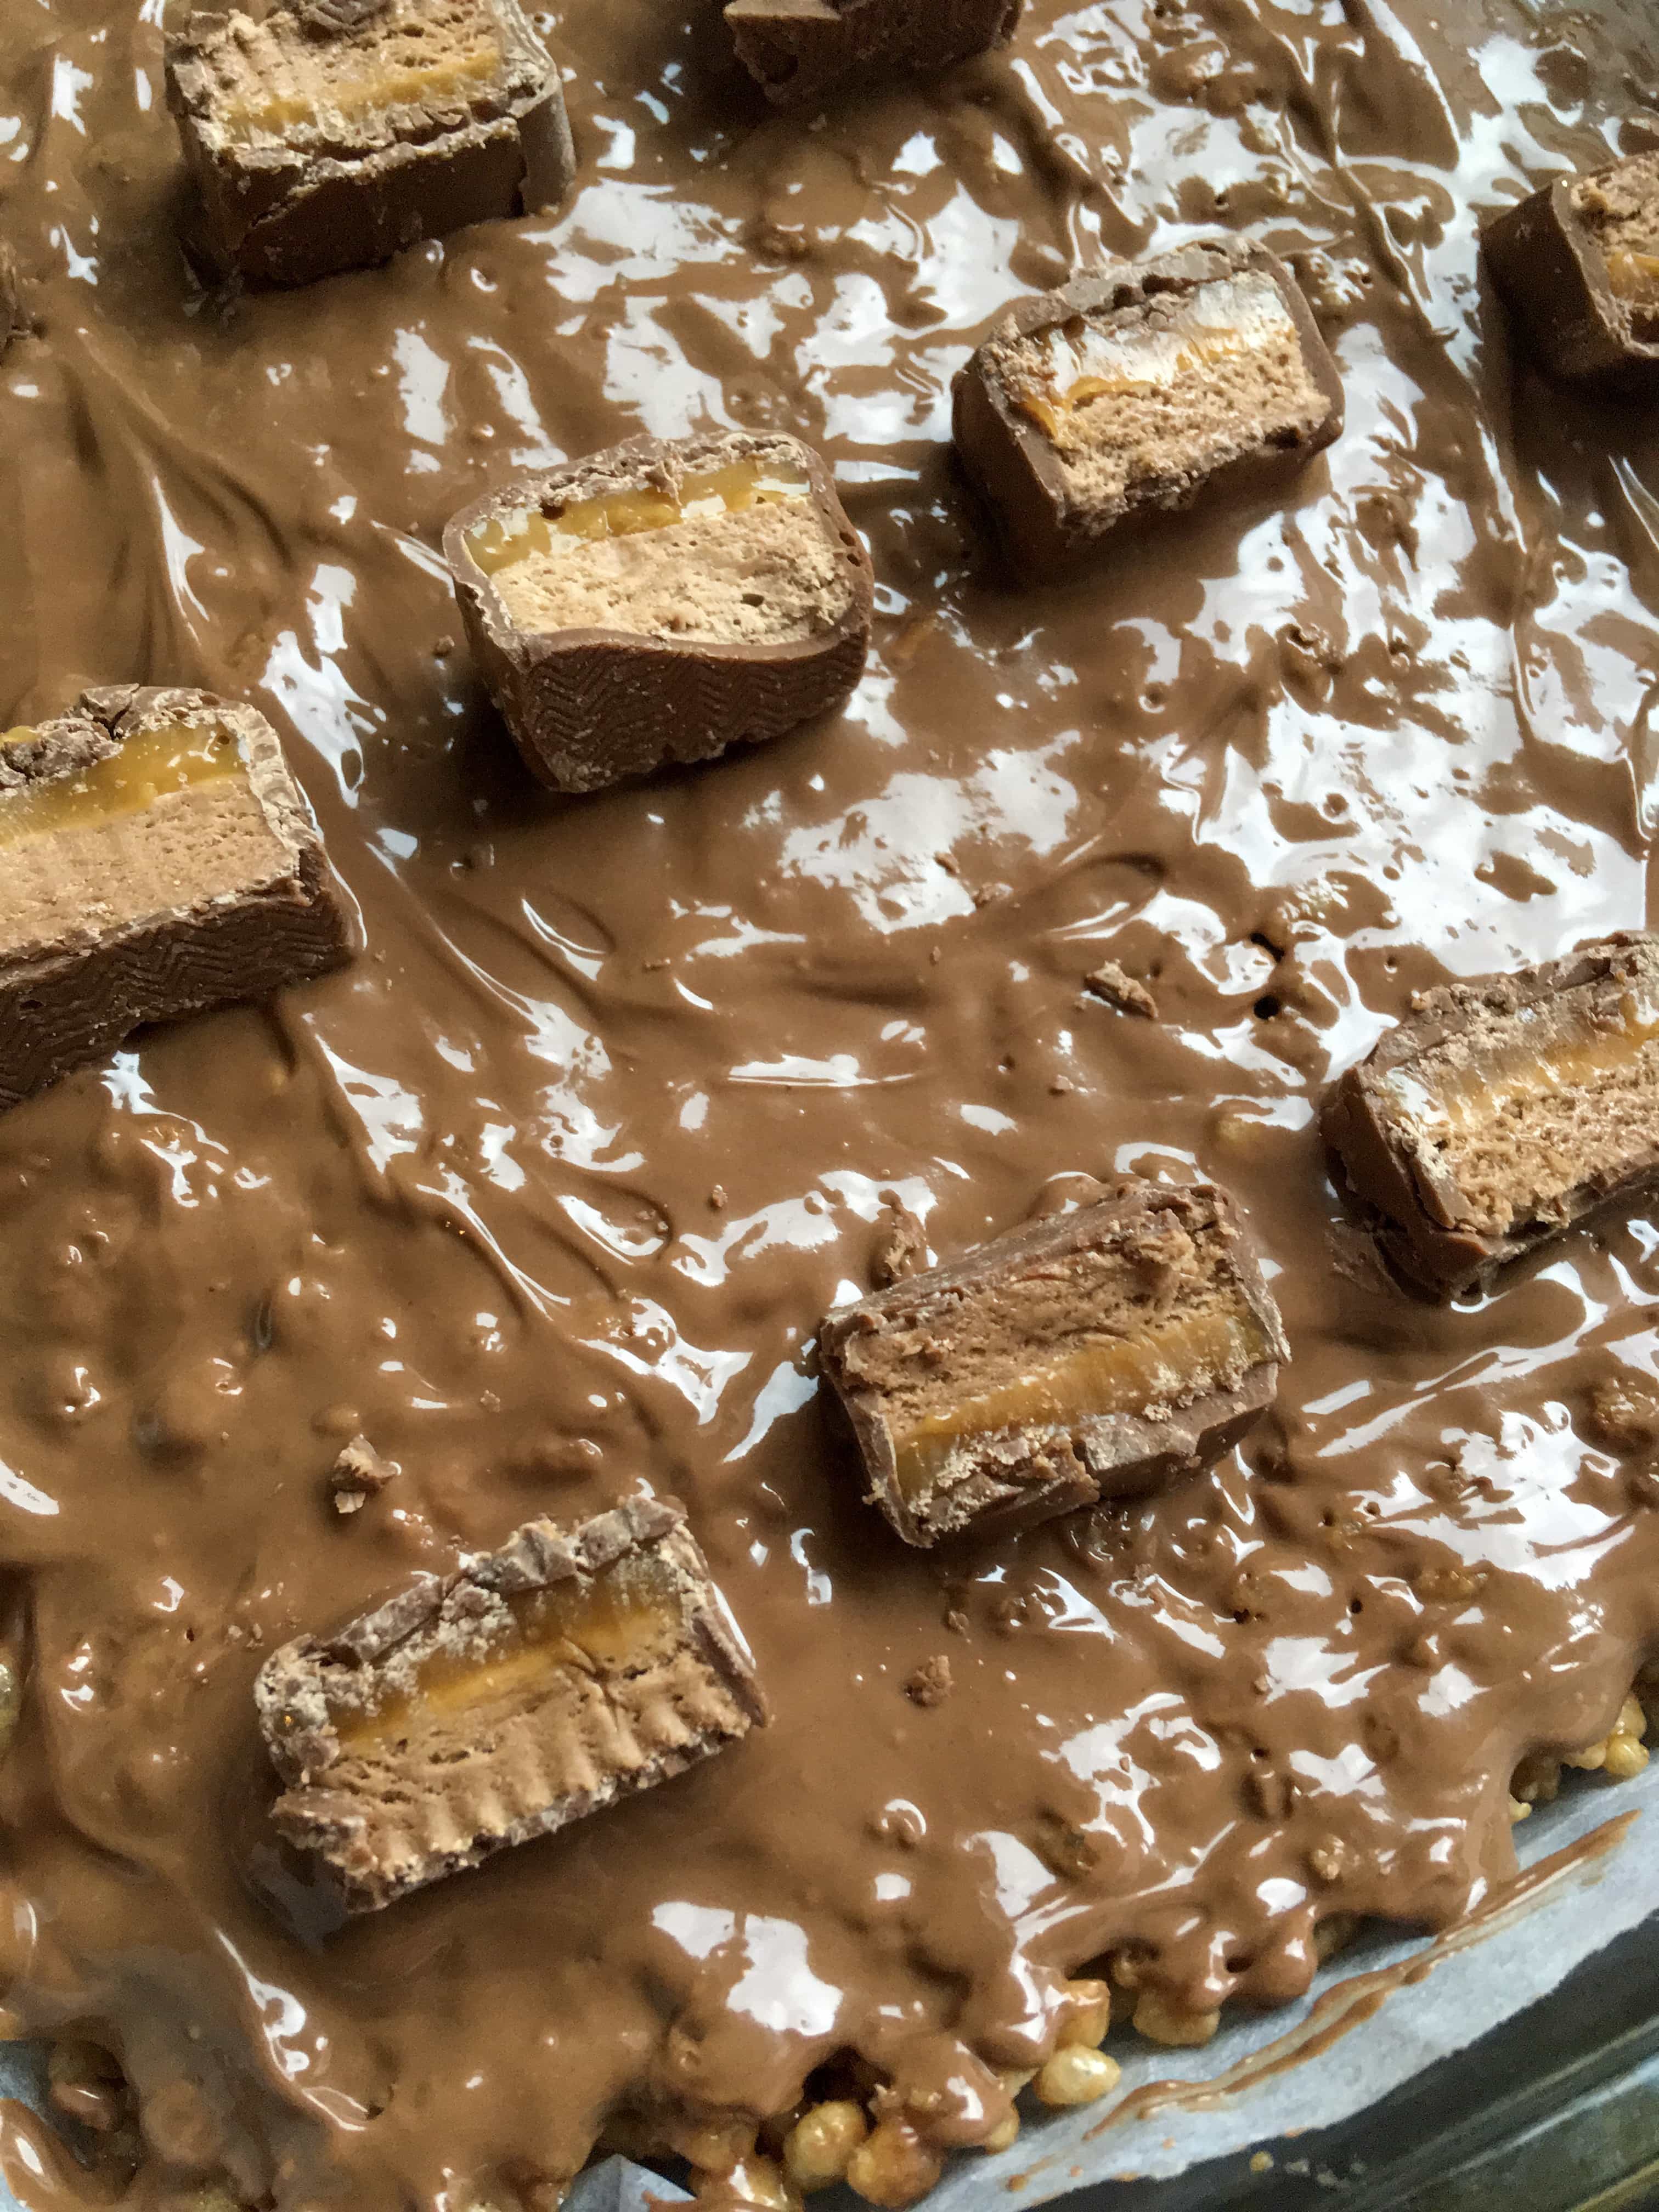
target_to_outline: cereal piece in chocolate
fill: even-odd
[[[199,691],[118,687],[86,693],[66,717],[0,734],[0,1106],[10,1105],[108,1050],[141,1025],[253,999],[342,963],[355,948],[356,918],[329,868],[314,825],[271,728],[255,710]]]
[[[1346,1184],[1387,1257],[1405,1277],[1441,1298],[1492,1280],[1502,1266],[1601,1208],[1633,1205],[1659,1192],[1659,938],[1633,933],[1587,945],[1570,956],[1510,975],[1492,975],[1431,990],[1327,1096],[1322,1127]]]
[[[1171,1187],[1129,1178],[1102,1201],[1009,1233],[952,1262],[829,1316],[819,1334],[821,1368],[845,1408],[862,1453],[872,1497],[908,1543],[926,1547],[964,1528],[1032,1522],[1073,1508],[1162,1486],[1217,1458],[1271,1404],[1286,1348],[1279,1315],[1226,1194],[1212,1186]]]
[[[958,374],[954,386],[954,434],[960,460],[986,500],[1017,565],[1048,571],[1091,555],[1127,520],[1151,510],[1181,508],[1211,490],[1252,491],[1281,485],[1340,431],[1344,399],[1336,367],[1291,272],[1265,248],[1229,241],[1197,244],[1154,259],[1075,278],[1060,290],[1015,304]]]
[[[1647,392],[1659,391],[1659,151],[1650,151],[1616,162],[1585,176],[1559,179],[1512,207],[1484,230],[1481,245],[1496,284],[1542,365],[1554,376]]]
[[[1007,44],[1018,21],[1024,0],[730,0],[723,11],[740,60],[775,106],[797,106],[816,101],[847,84],[907,73],[938,71],[978,53]]]
[[[261,1729],[286,1788],[273,1808],[278,1831],[331,1869],[350,1910],[368,1911],[665,1780],[744,1736],[767,1716],[749,1655],[676,1504],[638,1498],[569,1529],[538,1519],[447,1577],[425,1578],[328,1638],[301,1637],[268,1660],[255,1685]]]
[[[377,7],[319,0],[311,5],[277,5],[259,21],[239,11],[192,14],[166,41],[167,95],[204,205],[211,249],[223,267],[259,282],[290,285],[382,260],[405,246],[467,224],[556,204],[569,186],[574,166],[559,74],[514,0],[386,0]]]
[[[444,544],[471,645],[487,684],[533,774],[556,789],[583,792],[775,736],[841,703],[860,678],[867,652],[873,587],[869,559],[818,457],[787,435],[720,432],[667,442],[640,438],[572,464],[514,478],[453,518]]]

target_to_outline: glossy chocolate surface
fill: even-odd
[[[764,112],[714,10],[573,0],[549,33],[570,69],[580,189],[557,220],[494,224],[307,290],[216,301],[193,289],[173,239],[180,180],[152,10],[13,7],[0,30],[5,218],[40,322],[0,376],[0,723],[41,720],[91,682],[167,679],[248,699],[276,724],[368,925],[363,959],[280,1003],[169,1030],[0,1120],[0,1530],[33,1594],[33,1674],[4,1772],[6,2002],[22,2027],[112,2022],[160,2154],[297,2207],[458,2207],[574,2166],[615,2103],[782,2107],[825,2051],[854,2044],[970,2134],[985,2064],[1027,2065],[1065,1971],[1125,1943],[1185,2002],[1285,1996],[1309,1976],[1314,1916],[1340,1908],[1440,1923],[1510,1871],[1506,1783],[1523,1750],[1604,1733],[1659,1625],[1659,1527],[1644,1478],[1584,1425],[1593,1386],[1659,1366],[1659,1234],[1649,1219],[1570,1236],[1481,1303],[1432,1310],[1389,1285],[1326,1182],[1315,1102],[1427,983],[1528,963],[1643,919],[1654,809],[1659,455],[1651,417],[1565,396],[1511,365],[1478,275],[1476,210],[1653,131],[1654,28],[1639,6],[1558,26],[1519,6],[1033,5],[1006,54],[836,110],[820,131]],[[250,1686],[264,1656],[543,1515],[574,1521],[647,1484],[677,1493],[754,1650],[775,1724],[691,1775],[343,1929],[276,1852]],[[945,1560],[908,1553],[860,1503],[805,1362],[818,1317],[863,1289],[896,1193],[948,1258],[1096,1172],[1213,1176],[1241,1199],[1291,1343],[1276,1409],[1232,1459],[1170,1494]],[[796,431],[824,455],[876,559],[876,651],[846,714],[706,768],[580,801],[535,792],[469,669],[436,540],[443,520],[507,470],[720,422]],[[949,379],[1009,301],[1188,226],[1248,228],[1297,266],[1344,368],[1347,428],[1279,507],[1194,513],[1077,586],[1010,593],[980,574],[945,457]],[[349,1519],[331,1507],[328,1469],[359,1432],[403,1472]],[[1160,1019],[1127,1018],[1082,988],[1107,960],[1152,988]],[[944,1654],[951,1693],[920,1710],[902,1686]]]

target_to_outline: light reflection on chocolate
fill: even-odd
[[[1454,36],[1423,0],[1336,17],[1206,1],[1097,13],[1042,3],[970,80],[854,101],[810,133],[743,103],[716,13],[572,3],[561,17],[582,179],[559,219],[493,224],[303,292],[204,301],[171,242],[178,166],[153,22],[76,0],[52,25],[0,24],[1,111],[20,119],[4,214],[40,323],[1,372],[0,721],[44,720],[89,682],[169,679],[248,698],[276,722],[368,921],[370,957],[276,1006],[174,1028],[0,1120],[5,1556],[35,1579],[30,1704],[0,1779],[10,1899],[0,1963],[17,2021],[108,2020],[167,2148],[278,2204],[463,2201],[499,2176],[568,2173],[613,2106],[782,2110],[824,2053],[849,2043],[915,2091],[1034,2060],[1066,1970],[1133,1942],[1149,1982],[1194,2011],[1305,1984],[1316,1911],[1446,1921],[1508,1872],[1507,1780],[1527,1747],[1604,1735],[1659,1625],[1659,1523],[1574,1411],[1646,1351],[1659,1277],[1647,1224],[1576,1236],[1492,1299],[1440,1311],[1408,1304],[1368,1263],[1327,1187],[1312,1113],[1321,1087],[1440,975],[1511,966],[1641,919],[1656,776],[1643,718],[1659,589],[1652,421],[1514,384],[1474,280],[1497,142],[1533,179],[1601,157],[1638,33],[1560,32],[1504,0]],[[248,1692],[262,1656],[544,1512],[574,1520],[647,1479],[682,1496],[776,1709],[771,1729],[674,1784],[321,1941],[271,1851]],[[1276,1413],[1235,1458],[1168,1496],[939,1564],[908,1553],[863,1506],[805,1367],[817,1316],[857,1293],[891,1192],[947,1256],[1020,1219],[1062,1176],[1134,1171],[1213,1176],[1245,1205],[1293,1346]],[[877,657],[846,714],[743,758],[575,803],[533,793],[471,678],[435,544],[442,522],[507,469],[725,421],[804,436],[835,471],[884,584]],[[1007,592],[977,576],[942,453],[951,374],[1007,300],[1193,227],[1243,226],[1298,262],[1346,371],[1348,428],[1288,505],[1194,514],[1075,587]],[[404,1468],[393,1504],[337,1522],[321,1479],[359,1431]],[[1081,990],[1105,959],[1152,982],[1160,1019],[1125,1023]],[[956,1686],[923,1711],[902,1684],[944,1651]],[[1288,1788],[1273,1817],[1245,1790],[1259,1750]],[[1471,1602],[1430,1596],[1449,1566],[1486,1574]]]

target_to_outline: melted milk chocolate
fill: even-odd
[[[1313,1121],[1317,1095],[1428,982],[1530,962],[1642,920],[1652,820],[1659,445],[1650,422],[1512,374],[1499,316],[1477,280],[1476,214],[1556,171],[1653,142],[1659,57],[1639,6],[1551,27],[1517,4],[1303,9],[1224,0],[1030,9],[1008,52],[836,109],[820,131],[764,113],[709,9],[567,5],[550,33],[573,77],[580,190],[558,218],[492,224],[297,293],[204,297],[176,248],[184,201],[153,11],[73,0],[0,26],[6,229],[39,321],[0,373],[0,725],[46,718],[91,682],[170,681],[247,698],[277,723],[369,930],[357,965],[280,1001],[162,1030],[0,1120],[0,1531],[33,1614],[32,1686],[1,1785],[7,2005],[27,2031],[103,2022],[144,2097],[155,2156],[283,2207],[457,2207],[574,2169],[612,2108],[778,2110],[825,2054],[851,2045],[935,2104],[933,2132],[971,2136],[987,2066],[1030,2066],[1066,1971],[1122,1946],[1182,2004],[1285,1998],[1309,1978],[1315,1916],[1341,1909],[1444,1925],[1511,1872],[1505,1785],[1521,1754],[1604,1734],[1659,1623],[1659,1523],[1644,1478],[1583,1423],[1596,1384],[1659,1364],[1659,1231],[1646,1219],[1571,1236],[1479,1303],[1435,1311],[1385,1281],[1328,1188]],[[574,1522],[646,1485],[682,1496],[776,1709],[774,1727],[674,1784],[346,1928],[276,1843],[250,1689],[263,1657],[542,1516]],[[1291,1337],[1276,1411],[1229,1461],[1164,1497],[949,1556],[910,1554],[866,1506],[807,1364],[820,1316],[861,1291],[896,1200],[949,1257],[1097,1173],[1212,1176],[1240,1198]],[[716,765],[574,802],[534,791],[468,666],[437,543],[443,520],[511,469],[717,424],[795,433],[825,454],[876,558],[877,653],[846,714]],[[1285,497],[1179,517],[1074,586],[1011,591],[986,568],[945,459],[949,378],[1010,300],[1108,258],[1166,250],[1184,227],[1248,229],[1297,265],[1345,370],[1348,426]],[[328,1470],[360,1432],[404,1472],[358,1515],[333,1513]],[[1108,960],[1154,991],[1159,1019],[1127,1021],[1082,988]],[[923,1710],[903,1685],[942,1655],[954,1687]]]

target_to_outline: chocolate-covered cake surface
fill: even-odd
[[[146,2189],[275,2207],[544,2206],[599,2137],[714,2152],[843,2052],[893,2083],[933,2155],[986,2124],[1055,2038],[1079,1969],[1115,1960],[1121,2013],[1181,2034],[1306,1984],[1320,1919],[1361,1912],[1440,1925],[1509,1874],[1511,1783],[1612,1732],[1659,1621],[1648,1330],[1659,1273],[1647,1217],[1574,1228],[1485,1297],[1440,1310],[1402,1297],[1327,1180],[1316,1103],[1425,988],[1527,966],[1643,923],[1654,793],[1647,708],[1659,594],[1653,416],[1522,387],[1479,271],[1478,224],[1503,198],[1652,135],[1632,88],[1659,83],[1653,28],[1633,7],[1558,23],[1518,4],[1298,13],[1206,0],[1095,12],[1034,0],[1006,53],[848,101],[814,129],[767,113],[714,9],[573,0],[556,24],[580,174],[558,216],[500,221],[299,291],[204,295],[178,251],[179,143],[161,103],[161,30],[135,9],[71,0],[0,21],[1,114],[21,119],[0,222],[28,279],[29,331],[0,368],[0,726],[38,723],[88,684],[165,680],[246,701],[273,723],[366,921],[365,956],[289,1001],[171,1026],[0,1118],[0,1543],[29,1601],[28,1687],[1,1778],[0,1997],[18,2029],[103,2038],[138,2094]],[[644,1488],[676,1497],[751,1647],[773,1722],[688,1773],[348,1925],[276,1838],[252,1689],[264,1661],[545,1518],[574,1526]],[[908,1550],[864,1504],[809,1352],[821,1316],[865,1293],[901,1208],[943,1259],[1121,1174],[1219,1183],[1237,1199],[1291,1343],[1273,1407],[1233,1455],[1163,1494],[940,1558]],[[751,751],[576,801],[533,789],[476,681],[437,547],[443,521],[510,471],[726,422],[800,435],[831,470],[879,581],[871,664],[845,712]],[[1086,269],[1236,228],[1293,265],[1344,373],[1345,432],[1273,509],[1196,509],[1101,575],[1052,588],[994,581],[947,461],[950,380],[1009,301]],[[359,1436],[398,1474],[345,1516],[330,1471]],[[1153,1003],[1130,1018],[1085,986],[1109,968]]]

